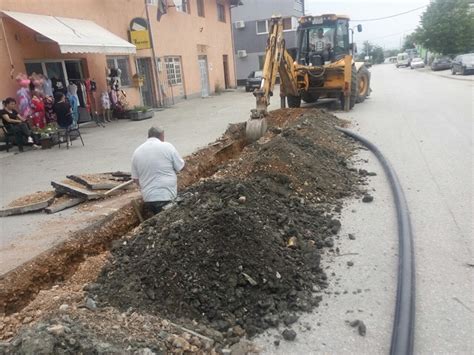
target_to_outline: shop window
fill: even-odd
[[[218,2],[217,3],[217,10],[218,20],[222,22],[226,22],[225,10],[225,6],[222,3]]]
[[[268,21],[266,20],[261,20],[256,22],[257,32],[257,34],[267,34],[268,32]]]
[[[63,62],[58,61],[60,62],[46,62],[45,65],[47,75],[50,79],[55,80],[53,79],[60,80],[65,85],[67,85],[67,83],[64,70]]]
[[[122,70],[121,71],[121,82],[122,86],[130,86],[131,84],[131,80],[129,62],[129,58],[127,57],[107,57],[107,67],[110,69],[114,68]]]
[[[62,82],[64,86],[71,80],[83,80],[85,76],[84,75],[83,65],[81,60],[48,60],[44,61],[29,61],[25,63],[26,72],[29,76],[33,73],[42,74],[46,76],[51,79],[55,79]]]
[[[180,57],[166,57],[165,59],[165,63],[168,80],[169,84],[172,85],[178,85],[182,84],[182,74],[181,61]]]
[[[79,61],[65,61],[66,71],[69,79],[81,80],[84,76],[83,74],[81,62]]]
[[[203,17],[205,17],[204,6],[204,0],[197,0],[197,8],[198,16]]]
[[[42,66],[42,63],[25,63],[26,71],[27,75],[32,75],[33,73],[40,74],[44,74]]]

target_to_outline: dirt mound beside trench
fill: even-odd
[[[245,179],[253,176],[278,174],[286,176],[288,187],[292,193],[296,194],[315,203],[326,202],[340,206],[341,198],[349,196],[354,190],[354,184],[355,178],[354,171],[347,167],[348,161],[354,153],[354,147],[344,135],[335,130],[334,125],[344,125],[345,122],[336,118],[332,115],[320,110],[305,110],[297,116],[287,121],[282,121],[281,117],[288,111],[283,109],[275,111],[269,121],[279,123],[279,126],[270,127],[272,138],[246,147],[240,159],[232,161],[224,168],[217,172],[216,177],[234,177]]]
[[[356,191],[357,175],[346,165],[354,147],[333,127],[342,123],[333,116],[313,110],[302,115],[282,128],[272,127],[273,133],[245,150],[238,160],[223,167],[216,176],[186,190],[187,196],[182,204],[147,221],[136,235],[120,244],[112,251],[113,257],[101,274],[90,296],[97,299],[100,304],[114,306],[125,310],[131,307],[141,312],[159,314],[175,319],[195,319],[211,326],[225,335],[230,343],[245,333],[250,336],[289,320],[295,312],[309,311],[319,303],[320,297],[313,294],[313,287],[325,287],[326,276],[319,266],[321,248],[333,246],[332,236],[338,232],[341,224],[327,212],[340,203],[340,199]]]
[[[327,278],[319,267],[318,246],[322,247],[325,239],[331,237],[330,231],[332,220],[313,207],[304,205],[298,200],[287,198],[278,183],[270,178],[251,181],[230,180],[220,182],[208,181],[189,191],[192,195],[177,209],[170,211],[150,220],[136,237],[113,251],[114,257],[112,264],[105,269],[98,282],[101,286],[98,290],[99,300],[122,309],[130,307],[143,311],[162,314],[173,319],[181,317],[207,321],[220,332],[236,325],[243,327],[249,335],[276,324],[289,312],[309,310],[318,303],[319,299],[312,297],[312,286]],[[314,235],[313,231],[320,228],[326,232]],[[288,246],[291,240],[294,246]]]

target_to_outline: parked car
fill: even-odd
[[[261,85],[263,72],[261,71],[252,71],[247,78],[245,88],[247,93],[248,92],[252,91],[255,89],[260,88]]]
[[[439,57],[434,60],[431,65],[431,70],[435,71],[442,70],[451,69],[452,65],[452,61],[451,58],[447,57]]]
[[[461,75],[465,75],[471,72],[471,73],[474,72],[474,53],[468,53],[470,54],[465,54],[457,56],[452,62],[452,74],[455,75],[456,73],[460,73]]]
[[[407,67],[409,66],[409,57],[408,53],[399,53],[397,56],[396,67],[398,68],[402,66]]]
[[[424,62],[421,58],[417,57],[411,60],[410,67],[412,69],[420,68],[424,68],[425,67],[425,63]]]
[[[406,49],[406,51],[405,51],[408,55],[408,66],[410,66],[412,60],[415,58],[419,57],[419,55],[417,49],[413,48],[414,49]]]

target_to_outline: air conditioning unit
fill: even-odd
[[[245,28],[245,22],[243,21],[236,21],[235,23],[235,27],[236,29],[240,29]]]
[[[247,51],[245,50],[238,50],[237,52],[237,56],[240,58],[244,58],[247,57]]]

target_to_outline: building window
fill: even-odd
[[[25,62],[26,73],[30,75],[34,73],[38,74],[42,74],[46,76],[51,79],[54,78],[60,80],[65,87],[70,80],[82,80],[84,77],[83,63],[79,60],[47,60],[43,61],[29,61]]]
[[[186,13],[190,14],[190,7],[189,0],[173,0],[177,11]]]
[[[292,18],[290,17],[286,18],[283,18],[283,29],[284,31],[288,30],[292,30]]]
[[[267,34],[268,32],[268,21],[266,20],[261,20],[256,22],[257,34]]]
[[[226,22],[225,10],[225,6],[221,3],[217,2],[217,10],[218,20],[222,22]]]
[[[122,86],[130,86],[131,84],[131,80],[129,62],[129,58],[127,57],[107,57],[107,67],[110,69],[114,68],[122,70],[121,71],[121,75],[120,77]]]
[[[197,0],[197,8],[198,16],[203,17],[205,17],[204,6],[204,0]]]
[[[27,75],[32,75],[33,73],[40,74],[44,74],[43,66],[41,62],[33,62],[29,63],[25,63],[26,71]]]
[[[165,63],[168,80],[169,84],[172,85],[178,85],[182,84],[182,76],[181,61],[180,57],[166,57],[165,59]]]

